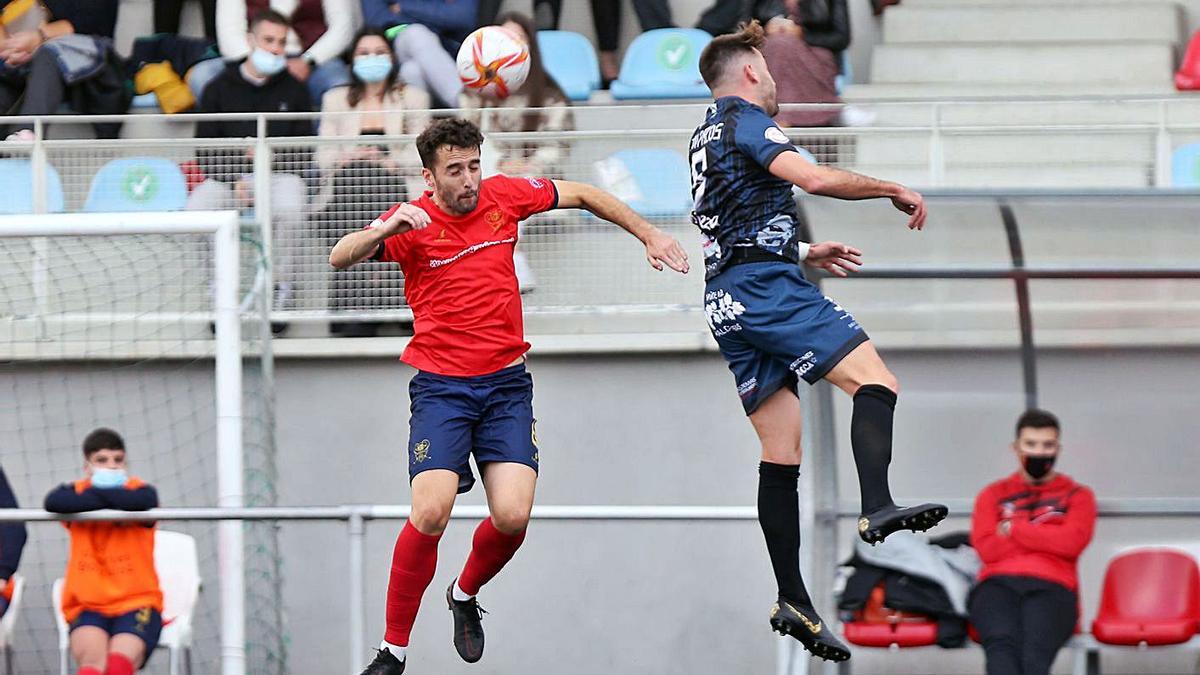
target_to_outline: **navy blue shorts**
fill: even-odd
[[[854,349],[868,339],[867,334],[852,316],[805,279],[798,265],[782,262],[755,262],[728,267],[705,285],[705,310],[710,328],[733,375],[746,415],[751,414],[767,398],[781,388],[788,387],[794,391],[799,377],[811,384],[821,379]]]
[[[160,613],[151,607],[147,607],[116,616],[109,616],[96,612],[84,610],[70,625],[71,631],[82,626],[92,626],[100,628],[111,636],[118,634],[131,634],[141,638],[146,645],[146,662],[158,644],[163,625]]]
[[[417,474],[432,469],[445,469],[459,473],[459,494],[470,491],[476,481],[468,460],[473,453],[479,467],[491,462],[520,463],[538,470],[539,460],[532,404],[533,394],[532,378],[522,363],[488,375],[472,377],[443,376],[420,371],[410,381],[411,416],[410,421],[409,454],[410,482]]]

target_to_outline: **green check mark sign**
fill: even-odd
[[[127,199],[137,202],[150,201],[155,195],[158,188],[158,179],[151,171],[139,167],[135,167],[126,172],[122,185],[123,192]]]
[[[661,65],[668,70],[675,71],[682,70],[689,61],[691,46],[687,39],[676,35],[664,38],[660,43],[658,50],[658,59]]]

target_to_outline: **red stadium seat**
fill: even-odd
[[[856,645],[867,647],[889,648],[893,646],[904,648],[936,645],[937,638],[937,623],[925,616],[897,611],[883,607],[884,589],[881,584],[875,588],[862,611],[857,614],[854,620],[843,624],[844,635],[847,641]]]
[[[1098,642],[1113,645],[1169,645],[1186,643],[1195,636],[1200,625],[1200,570],[1192,557],[1181,551],[1161,548],[1136,550],[1116,557],[1110,562],[1105,576],[1099,612],[1092,626],[1092,634]]]
[[[1200,30],[1192,36],[1181,64],[1174,77],[1175,85],[1178,90],[1183,91],[1200,90]]]

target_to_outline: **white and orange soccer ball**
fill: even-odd
[[[527,45],[513,33],[499,26],[486,26],[476,30],[467,37],[457,54],[457,68],[464,87],[469,91],[486,97],[503,99],[521,87],[528,75],[530,67],[530,56]]]

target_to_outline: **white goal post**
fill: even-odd
[[[212,235],[213,279],[216,435],[217,455],[217,507],[235,508],[244,506],[243,466],[242,371],[239,300],[239,223],[236,211],[183,211],[179,212],[81,213],[0,216],[0,238],[27,238],[42,242],[58,237],[149,235]],[[222,675],[244,675],[246,671],[244,541],[242,521],[221,521],[218,527],[218,539],[221,652]],[[46,246],[35,246],[35,257],[46,255]],[[38,285],[35,260],[34,287]]]

